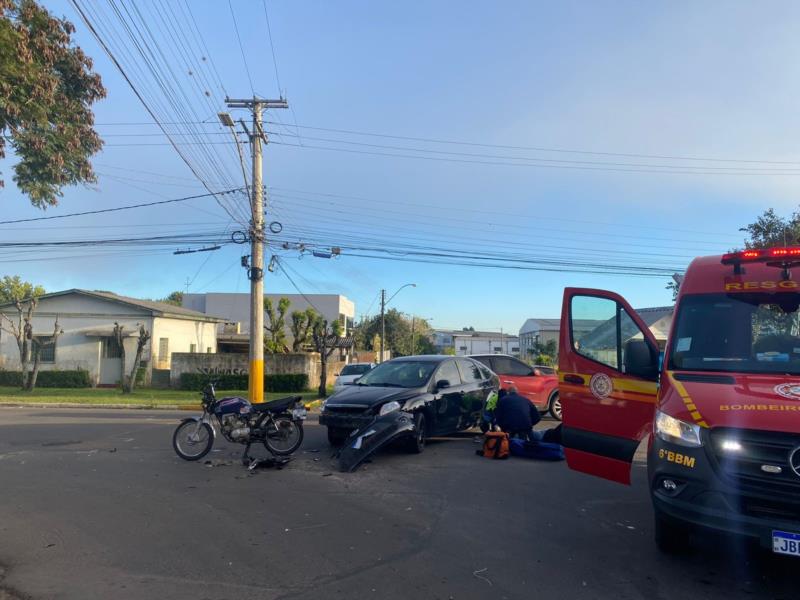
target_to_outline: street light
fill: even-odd
[[[390,297],[388,301],[386,299],[386,289],[381,289],[381,331],[380,354],[380,362],[382,363],[384,359],[385,345],[385,307],[401,290],[407,287],[416,287],[416,283],[407,283],[402,286]]]

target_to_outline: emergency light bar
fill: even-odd
[[[792,246],[790,247],[780,247],[765,249],[755,249],[723,254],[721,262],[726,265],[736,265],[748,262],[769,262],[778,261],[783,262],[787,261],[800,260],[800,246]]]

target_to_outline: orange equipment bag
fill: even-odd
[[[497,459],[507,459],[510,455],[509,437],[507,433],[500,432],[489,431],[485,433],[485,439],[482,451],[477,451],[478,454],[482,454],[483,457]]]

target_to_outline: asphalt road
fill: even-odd
[[[679,558],[659,554],[652,541],[652,517],[641,464],[635,468],[635,486],[628,488],[569,471],[564,464],[522,460],[494,461],[477,457],[471,434],[431,443],[422,455],[408,455],[398,450],[385,450],[354,474],[339,474],[330,458],[323,428],[311,416],[302,448],[287,468],[249,473],[234,459],[241,447],[221,443],[209,457],[217,466],[180,461],[170,447],[172,430],[183,413],[152,411],[0,408],[0,587],[37,599],[237,599],[388,598],[453,599],[494,598],[648,599],[757,597],[797,599],[797,560],[777,559],[727,539],[701,535],[692,554]]]

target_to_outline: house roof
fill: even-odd
[[[204,313],[166,303],[139,299],[120,295],[107,291],[76,289],[70,289],[62,291],[45,294],[37,298],[40,300],[73,294],[96,298],[138,308],[150,313],[154,316],[211,322],[225,322],[225,319],[211,316]],[[0,307],[13,306],[13,303],[4,303]]]

